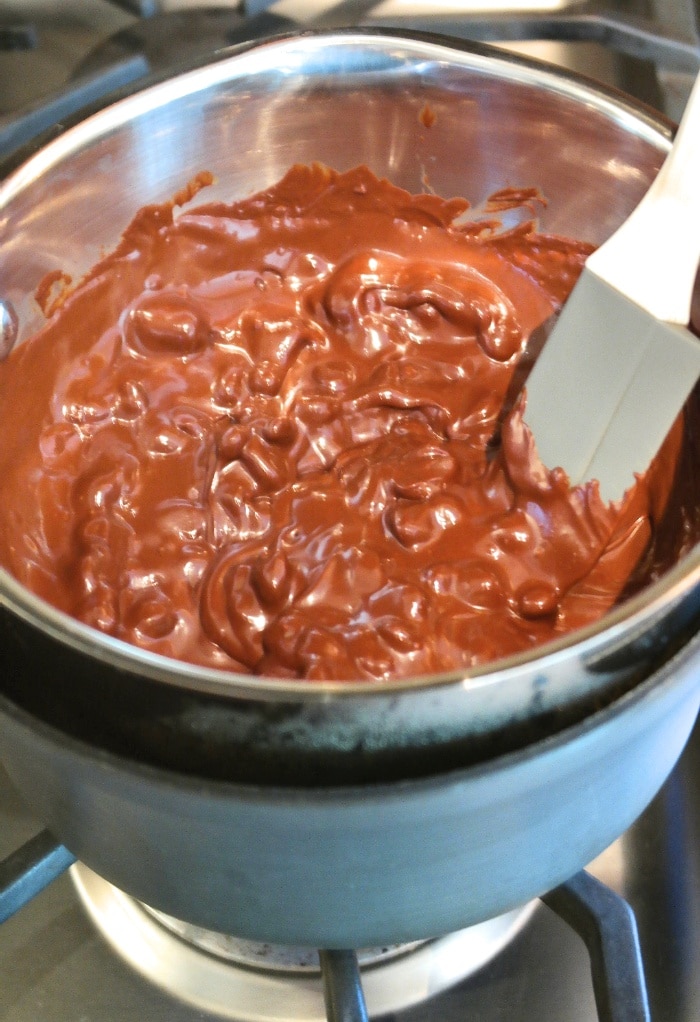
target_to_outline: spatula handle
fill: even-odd
[[[627,220],[587,261],[589,269],[659,320],[684,326],[689,323],[691,299],[700,257],[700,75],[693,86],[672,150],[645,196]]]

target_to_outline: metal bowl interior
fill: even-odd
[[[635,206],[656,173],[670,145],[671,126],[621,97],[542,65],[446,40],[375,32],[341,32],[288,37],[237,50],[118,101],[68,128],[13,170],[0,187],[0,295],[17,313],[20,343],[42,324],[33,293],[44,275],[59,268],[77,279],[113,246],[139,206],[168,200],[197,172],[209,169],[216,178],[205,198],[230,200],[273,184],[295,162],[321,161],[342,171],[361,162],[410,191],[467,196],[477,214],[489,194],[508,186],[538,185],[549,201],[538,217],[541,229],[601,243]],[[6,693],[32,711],[82,736],[83,720],[118,748],[138,737],[155,762],[161,762],[172,731],[185,732],[203,771],[223,770],[217,747],[259,740],[261,751],[299,749],[368,757],[437,745],[464,750],[464,743],[515,727],[524,741],[533,718],[550,731],[621,693],[670,655],[695,627],[700,579],[700,552],[694,550],[660,582],[613,612],[598,625],[544,649],[480,671],[376,685],[282,682],[198,669],[148,654],[99,634],[53,610],[0,570],[0,633],[12,653],[3,683]],[[62,698],[27,680],[47,666]],[[95,728],[95,684],[103,695],[102,724]],[[130,734],[116,737],[118,717]],[[429,107],[432,126],[421,115]]]

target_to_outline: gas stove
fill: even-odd
[[[250,37],[299,27],[359,24],[430,30],[505,45],[588,75],[628,92],[677,119],[700,61],[696,6],[663,0],[623,0],[613,9],[590,3],[508,4],[444,0],[306,0],[251,0],[246,5],[94,0],[15,0],[0,9],[0,148],[8,150],[104,94]],[[325,1018],[321,978],[315,956],[246,945],[221,935],[198,932],[140,906],[79,865],[64,873],[59,862],[58,877],[0,927],[0,1022],[142,1022],[202,1022],[219,1017],[275,1020]],[[459,934],[413,948],[377,949],[361,959],[369,1010],[398,1022],[450,1022],[464,1019],[554,1022],[640,1022],[639,1005],[628,1004],[628,1014],[607,1016],[595,997],[589,951],[579,935],[553,909],[568,915],[560,893],[468,934]],[[700,728],[696,728],[682,759],[655,801],[631,829],[591,865],[588,872],[628,900],[636,915],[651,1016],[657,1022],[696,1022],[700,1013],[700,843]],[[0,769],[0,861],[41,830]],[[340,1006],[336,1018],[358,1017]]]

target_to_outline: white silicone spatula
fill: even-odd
[[[634,481],[634,473],[647,470],[700,373],[700,340],[688,330],[693,289],[700,258],[700,81],[697,77],[671,151],[645,197],[614,235],[590,256],[526,383],[525,423],[531,428],[542,461],[549,467],[563,466],[573,484],[597,478],[604,501],[617,500]]]

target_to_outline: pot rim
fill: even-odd
[[[262,796],[267,804],[290,807],[312,801],[318,805],[331,805],[341,797],[359,801],[363,805],[372,800],[381,804],[388,794],[401,800],[408,794],[442,789],[445,785],[483,779],[507,769],[557,754],[565,746],[582,741],[606,727],[614,727],[643,703],[664,698],[664,693],[684,686],[693,667],[700,659],[700,633],[695,633],[684,646],[636,686],[621,693],[611,701],[563,727],[520,745],[470,763],[450,766],[443,770],[418,775],[357,781],[342,781],[328,785],[298,783],[290,786],[273,782],[213,777],[181,771],[169,765],[144,761],[67,732],[53,722],[41,718],[0,690],[0,716],[7,715],[48,742],[59,745],[68,754],[105,773],[119,772],[119,777],[137,785],[142,780],[160,786],[162,791],[183,790],[215,800],[225,800],[235,794],[236,799],[258,802]]]
[[[6,569],[0,567],[0,610],[7,610],[77,652],[105,661],[117,669],[180,689],[230,699],[255,699],[267,702],[318,702],[392,696],[415,690],[495,686],[535,666],[543,671],[575,652],[584,663],[593,665],[655,622],[700,583],[700,544],[696,544],[676,565],[656,581],[608,612],[600,621],[528,651],[474,668],[459,668],[448,672],[382,681],[313,681],[263,677],[196,665],[157,654],[95,630],[49,604],[18,582]],[[329,30],[305,30],[240,44],[185,65],[180,71],[133,82],[114,97],[81,111],[1,163],[0,173],[10,173],[0,184],[0,209],[39,175],[63,157],[134,118],[171,100],[231,80],[231,67],[243,75],[261,50],[287,49],[302,45],[317,52],[332,42],[348,47],[396,44],[405,48],[411,58],[437,59],[445,53],[468,69],[488,73],[506,68],[509,80],[542,87],[576,100],[591,102],[602,112],[664,150],[670,148],[673,125],[668,119],[623,93],[547,63],[490,46],[430,33],[370,27]]]

